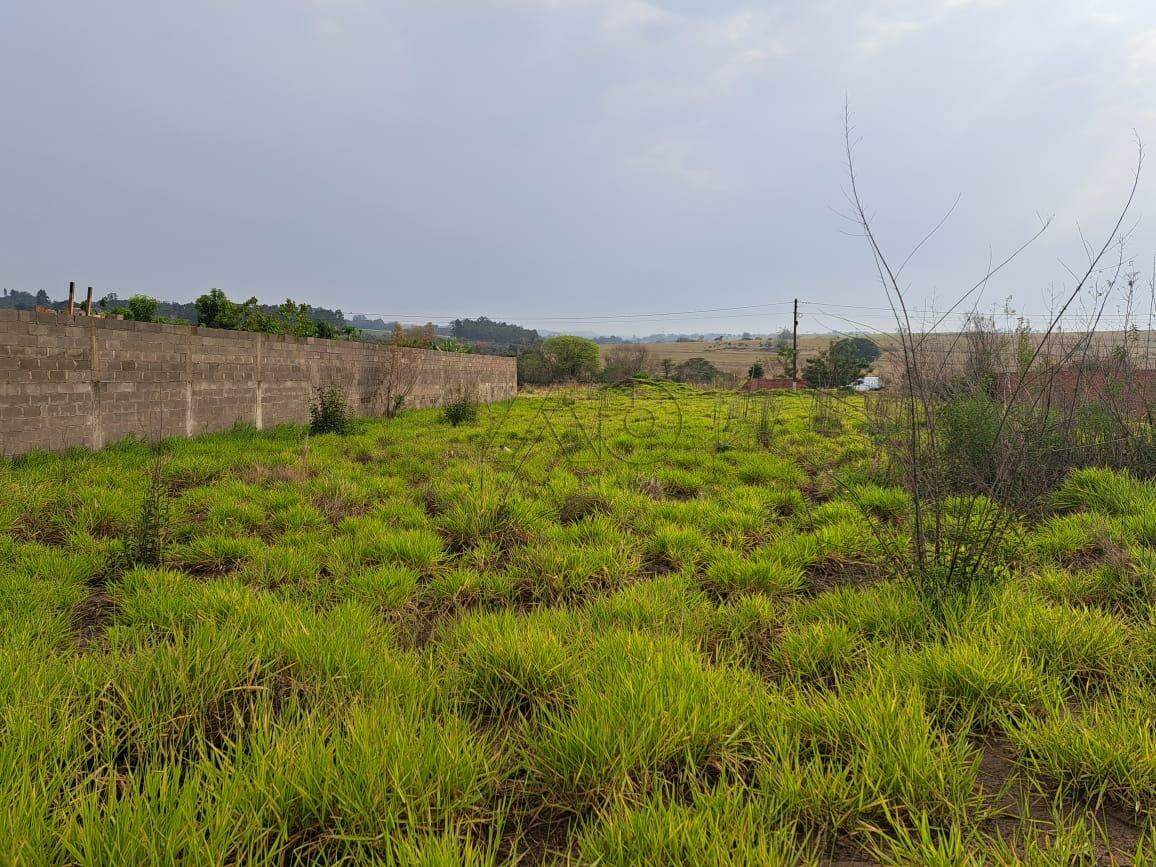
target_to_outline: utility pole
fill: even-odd
[[[798,376],[798,298],[794,299],[793,314],[792,358],[792,391],[795,387]]]

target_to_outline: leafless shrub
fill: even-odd
[[[1119,384],[1127,381],[1128,350],[1100,352],[1095,336],[1107,298],[1124,276],[1122,225],[1136,192],[1142,160],[1141,148],[1132,185],[1118,218],[1098,250],[1088,246],[1087,266],[1041,332],[1034,333],[1022,319],[1003,333],[973,311],[979,294],[990,279],[1047,229],[1049,221],[1000,263],[991,266],[935,323],[917,333],[900,276],[908,260],[943,222],[919,243],[903,263],[895,267],[876,236],[860,192],[853,153],[850,113],[844,119],[850,217],[872,251],[880,283],[897,324],[903,375],[888,396],[873,400],[868,425],[913,498],[913,523],[907,555],[899,559],[904,572],[935,611],[943,615],[947,601],[986,589],[1005,568],[1004,544],[1020,516],[1035,511],[1074,461],[1106,462],[1112,454],[1136,457],[1138,436],[1149,420],[1136,421],[1135,396]],[[1090,294],[1094,300],[1087,324],[1077,335],[1065,334],[1061,326],[1073,305]],[[951,335],[938,330],[947,317],[972,306],[967,327]],[[1115,249],[1120,250],[1115,269],[1102,267]],[[1128,443],[1116,453],[1111,443]]]
[[[371,401],[373,411],[389,418],[394,418],[409,398],[421,375],[425,357],[419,352],[407,348],[392,340],[386,347],[384,360],[381,367],[381,374]]]
[[[811,391],[812,399],[811,422],[813,430],[824,436],[834,436],[844,431],[844,415],[847,411],[842,397],[835,389],[815,389]]]
[[[779,404],[770,393],[765,393],[757,398],[757,408],[754,414],[754,429],[755,439],[762,448],[770,448],[774,440],[775,432],[780,420],[780,411]]]
[[[651,353],[644,344],[623,343],[611,346],[604,352],[604,376],[607,381],[613,383],[621,382],[650,371],[651,367]]]

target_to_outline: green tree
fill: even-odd
[[[792,376],[795,370],[794,355],[794,349],[792,341],[792,332],[788,329],[783,329],[776,338],[775,345],[776,359],[783,376]]]
[[[330,322],[323,320],[312,321],[313,331],[312,336],[329,339],[338,339],[345,335],[352,335],[357,331],[349,326],[340,330]]]
[[[537,331],[502,322],[496,322],[484,316],[474,319],[456,319],[451,322],[452,337],[464,342],[477,342],[513,350],[533,347],[541,341]]]
[[[587,381],[596,378],[600,369],[600,354],[598,345],[592,340],[580,337],[567,335],[557,335],[549,338],[542,343],[542,351],[550,365],[553,381],[569,381],[574,380]]]
[[[155,322],[158,305],[158,300],[142,294],[138,294],[130,297],[127,302],[124,315],[129,319],[140,322]]]
[[[832,350],[842,356],[854,359],[867,366],[872,364],[881,356],[881,350],[875,342],[865,337],[848,337],[839,339],[832,344]]]
[[[276,308],[263,307],[254,296],[240,303],[230,300],[220,289],[213,289],[196,299],[197,324],[208,327],[235,330],[301,336],[336,337],[354,330],[327,320],[319,320],[314,317],[312,308],[305,304],[298,304],[288,299]]]
[[[439,351],[463,354],[467,354],[472,353],[474,348],[472,344],[458,339],[455,337],[452,336],[448,337],[440,337],[435,340],[433,348]]]
[[[755,361],[748,369],[748,379],[760,379],[764,377],[765,371],[763,364],[759,361]]]
[[[693,357],[675,366],[673,379],[680,382],[699,384],[711,384],[721,375],[721,371],[714,365],[706,359],[701,357]]]
[[[863,361],[852,341],[844,339],[831,343],[826,349],[807,359],[801,377],[811,388],[834,388],[847,386],[862,376],[869,367],[868,363]]]
[[[197,298],[195,302],[197,313],[197,324],[206,327],[228,329],[239,329],[243,316],[241,306],[230,300],[221,290],[215,288]]]
[[[550,363],[539,346],[520,353],[517,358],[517,375],[519,384],[543,385],[552,381],[552,371]]]
[[[310,314],[310,307],[304,303],[298,304],[287,298],[278,308],[275,317],[274,326],[278,332],[301,337],[318,336],[326,336],[319,333],[318,324]],[[335,334],[336,330],[330,326],[330,330]]]

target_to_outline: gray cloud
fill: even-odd
[[[1082,256],[1077,224],[1092,238],[1104,231],[1128,184],[1133,158],[1132,128],[1153,140],[1156,18],[1145,3],[971,1],[766,3],[621,0],[214,0],[192,3],[127,2],[10,4],[0,16],[0,166],[0,284],[18,288],[59,288],[71,278],[106,289],[188,299],[212,285],[272,301],[288,296],[345,309],[418,318],[485,313],[549,326],[555,317],[750,305],[797,296],[848,305],[882,303],[866,248],[843,231],[841,114],[846,93],[856,116],[860,173],[882,237],[900,256],[962,194],[953,218],[905,274],[915,299],[938,306],[1038,226],[1037,214],[1056,214],[1050,233],[986,290],[992,301],[1011,294],[1019,308],[1038,312]],[[773,309],[598,323],[599,331],[778,329],[786,316]],[[1156,250],[1150,230],[1141,221],[1130,248],[1143,259]],[[1156,180],[1143,186],[1134,215],[1142,218],[1156,191]],[[828,316],[809,326],[850,327]]]

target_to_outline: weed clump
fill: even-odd
[[[454,427],[473,424],[477,421],[479,412],[478,405],[470,391],[462,390],[456,394],[453,398],[443,409],[442,416],[445,422]]]
[[[147,487],[141,506],[139,517],[126,547],[127,559],[134,566],[159,566],[163,560],[169,514],[168,488],[164,474],[163,452],[158,448],[152,464]]]
[[[335,386],[315,387],[309,409],[310,415],[309,431],[312,435],[335,434],[344,436],[349,432],[351,421],[351,412],[346,397],[342,390]]]
[[[568,701],[573,692],[579,667],[575,653],[546,622],[526,621],[507,613],[470,618],[458,625],[446,640],[456,659],[453,690],[457,699],[467,712],[491,720],[506,720],[530,717],[546,708],[558,708]]]
[[[159,444],[154,447],[147,478],[147,482],[136,519],[111,550],[102,571],[97,575],[95,583],[104,584],[126,571],[135,567],[158,567],[163,563],[170,532],[170,490],[166,472],[165,456],[163,446]]]
[[[460,553],[490,543],[505,553],[528,538],[533,511],[524,501],[491,491],[478,490],[466,492],[451,501],[437,517],[436,525],[453,551]]]

